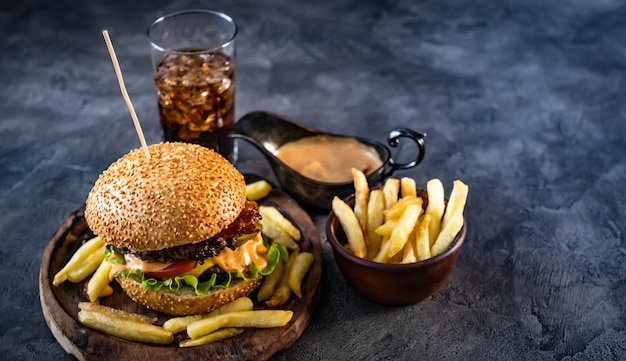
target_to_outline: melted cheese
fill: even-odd
[[[206,270],[216,264],[225,271],[236,269],[242,272],[248,268],[253,262],[261,269],[265,268],[267,261],[267,250],[263,242],[262,236],[259,233],[255,238],[247,242],[233,251],[228,248],[223,249],[220,255],[208,259],[203,263],[197,265],[194,269],[182,275],[192,275],[196,277],[200,276]],[[167,263],[148,261],[144,261],[135,256],[130,254],[123,255],[127,264],[112,264],[111,270],[108,277],[112,280],[119,271],[127,270],[138,269],[145,273],[158,271],[167,267],[171,263]]]
[[[205,271],[211,267],[216,264],[214,263],[212,259],[208,259],[203,263],[202,264],[198,263],[196,267],[190,271],[186,273],[182,274],[185,275],[191,275],[197,277],[198,277]]]

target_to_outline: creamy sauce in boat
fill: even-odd
[[[315,180],[330,183],[338,183],[347,182],[352,180],[351,168],[356,168],[367,174],[383,165],[377,151],[353,138],[347,138],[324,135],[301,138],[295,141],[289,142],[278,148],[274,155],[302,175]]]

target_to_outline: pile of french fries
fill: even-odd
[[[278,209],[272,206],[259,206],[259,212],[262,216],[261,224],[262,226],[262,233],[274,242],[280,243],[291,251],[288,261],[283,263],[282,259],[278,261],[276,268],[271,274],[265,277],[257,295],[258,302],[265,301],[266,305],[270,307],[279,307],[285,304],[293,293],[300,298],[302,297],[301,285],[304,277],[314,260],[313,253],[301,251],[298,242],[301,238],[301,233]]]
[[[113,290],[109,283],[109,272],[112,265],[108,262],[104,262],[105,256],[105,241],[101,238],[97,236],[81,245],[62,269],[56,273],[53,279],[53,285],[57,286],[67,280],[73,283],[78,283],[93,275],[88,282],[86,288],[89,299],[92,302],[101,297],[105,297],[111,295]]]
[[[415,181],[410,178],[388,178],[382,188],[370,190],[365,176],[360,170],[352,169],[355,192],[353,208],[336,196],[332,201],[332,208],[340,223],[348,240],[347,249],[358,257],[381,263],[413,263],[433,257],[448,249],[463,226],[463,214],[469,187],[458,179],[453,182],[453,187],[447,206],[444,199],[444,188],[442,182],[436,178],[428,181],[426,189],[428,202],[424,209],[424,200],[418,195]]]
[[[86,326],[117,337],[133,341],[160,344],[168,344],[173,342],[175,333],[186,332],[188,337],[179,342],[179,347],[198,346],[232,337],[242,333],[244,327],[265,328],[285,326],[293,318],[293,311],[276,309],[254,309],[255,305],[249,297],[242,297],[212,312],[205,314],[171,318],[161,326],[155,324],[157,319],[143,315],[101,305],[97,303],[99,298],[108,296],[113,293],[109,277],[111,263],[105,261],[105,241],[97,236],[81,245],[63,268],[56,273],[53,279],[53,285],[57,286],[66,281],[78,283],[89,278],[85,287],[89,302],[79,302],[78,320]],[[299,244],[301,233],[275,206],[260,206],[262,233],[273,242],[282,243],[290,252],[286,263],[281,259],[272,273],[264,278],[257,294],[258,302],[264,302],[269,308],[277,308],[286,304],[292,294],[302,298],[302,282],[314,260],[313,253],[301,251]],[[258,200],[268,196],[272,185],[262,180],[247,185],[247,195],[249,200]]]
[[[174,340],[174,335],[181,332],[187,332],[188,337],[179,342],[179,347],[187,347],[198,346],[221,340],[241,334],[244,327],[263,328],[268,328],[284,326],[293,318],[293,311],[287,310],[254,310],[252,300],[247,297],[241,297],[207,314],[169,318],[162,326],[156,325],[157,319],[140,314],[105,306],[92,302],[79,302],[78,320],[86,326],[123,339],[140,342],[160,344],[171,344]]]

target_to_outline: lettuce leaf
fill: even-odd
[[[105,256],[105,260],[113,264],[125,264],[125,259],[123,253],[120,252],[115,250],[109,245],[107,245],[104,250]]]
[[[246,275],[238,270],[229,270],[227,280],[218,283],[216,274],[212,274],[209,280],[203,282],[199,282],[198,278],[192,275],[177,276],[173,278],[164,280],[146,277],[146,275],[138,269],[126,270],[119,272],[115,277],[129,277],[133,276],[141,280],[143,290],[160,291],[164,286],[173,292],[177,291],[184,287],[192,287],[197,295],[202,295],[207,293],[213,289],[222,289],[230,287],[231,282],[238,280],[242,280],[246,281],[259,279],[259,275],[268,275],[273,272],[279,259],[282,259],[284,263],[288,260],[289,256],[287,249],[282,245],[277,243],[272,243],[269,247],[265,244],[268,250],[267,257],[268,259],[266,267],[261,270],[255,263],[252,263],[248,274]]]

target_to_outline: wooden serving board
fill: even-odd
[[[300,245],[302,250],[312,252],[315,259],[302,284],[303,298],[297,298],[294,294],[283,308],[294,311],[293,319],[284,327],[264,329],[248,329],[236,337],[206,345],[188,348],[180,348],[177,343],[185,336],[181,334],[176,335],[174,343],[167,345],[158,345],[128,341],[88,328],[79,323],[77,317],[79,301],[89,301],[84,290],[85,282],[74,284],[67,281],[57,287],[52,286],[52,280],[57,271],[62,268],[84,239],[90,238],[91,234],[83,217],[84,207],[71,214],[58,229],[46,247],[43,255],[39,278],[40,298],[43,313],[48,326],[56,339],[65,350],[80,360],[149,360],[188,361],[218,359],[223,360],[266,360],[274,354],[291,346],[301,335],[309,323],[318,305],[321,294],[320,280],[321,276],[322,250],[319,235],[315,226],[308,215],[294,200],[284,193],[273,189],[269,196],[258,203],[268,205],[274,205],[299,228],[302,234]],[[146,308],[133,302],[121,289],[116,282],[111,282],[115,294],[100,300],[101,304],[129,311],[158,317],[158,324],[162,325],[170,316]],[[255,309],[265,309],[264,304],[255,303]],[[256,300],[256,292],[250,295],[251,299]]]

